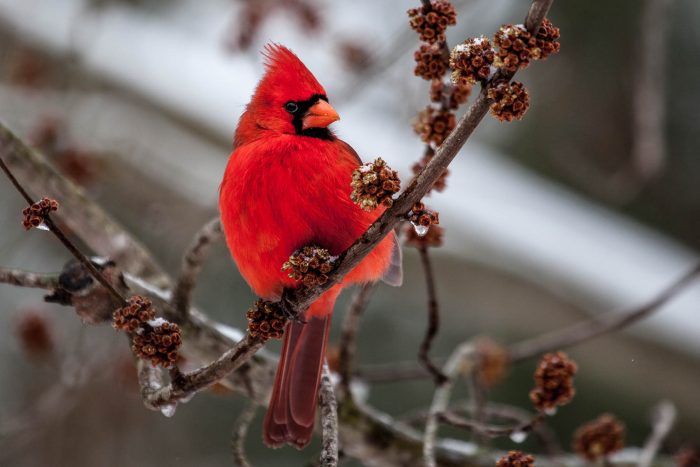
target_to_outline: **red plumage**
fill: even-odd
[[[325,90],[297,57],[285,47],[274,45],[266,48],[266,72],[241,118],[235,135],[234,148],[224,175],[220,193],[221,217],[228,246],[242,275],[258,295],[267,299],[278,299],[284,287],[294,288],[300,285],[280,269],[295,250],[307,245],[318,245],[337,255],[349,247],[379,215],[379,211],[371,213],[362,210],[350,200],[352,171],[361,163],[355,151],[326,128],[338,116],[327,102]],[[390,234],[338,284],[321,296],[305,313],[306,324],[290,323],[286,329],[282,354],[265,422],[264,441],[273,448],[289,443],[301,448],[309,442],[313,429],[319,381],[334,302],[342,288],[351,284],[383,279],[394,286],[401,282],[400,251],[394,236]]]

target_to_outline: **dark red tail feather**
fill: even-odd
[[[313,432],[321,372],[325,355],[335,295],[332,300],[319,299],[306,313],[306,323],[290,322],[287,327],[281,356],[277,371],[271,398],[265,418],[263,436],[264,442],[271,447],[279,447],[287,443],[301,449],[309,443]]]

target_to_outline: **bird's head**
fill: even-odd
[[[328,102],[325,90],[297,56],[284,46],[275,44],[266,46],[264,53],[266,72],[259,83],[243,118],[242,124],[286,134],[293,134],[326,138],[333,137],[327,127],[339,118],[338,114]]]

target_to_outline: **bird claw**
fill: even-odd
[[[303,313],[298,311],[294,309],[289,300],[288,292],[289,291],[285,290],[282,295],[280,301],[278,302],[282,312],[288,320],[303,324],[306,324],[307,322],[303,317]]]

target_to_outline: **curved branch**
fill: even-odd
[[[588,340],[599,337],[605,334],[620,330],[637,322],[654,313],[700,276],[700,262],[690,270],[646,304],[623,313],[607,314],[599,318],[578,323],[568,328],[551,332],[510,346],[511,361],[515,362],[548,352],[575,345]]]
[[[197,233],[183,256],[181,270],[173,289],[172,296],[172,305],[176,314],[180,317],[181,320],[185,320],[189,315],[192,299],[192,295],[205,258],[213,242],[220,238],[222,231],[222,226],[218,216],[205,224]]]

